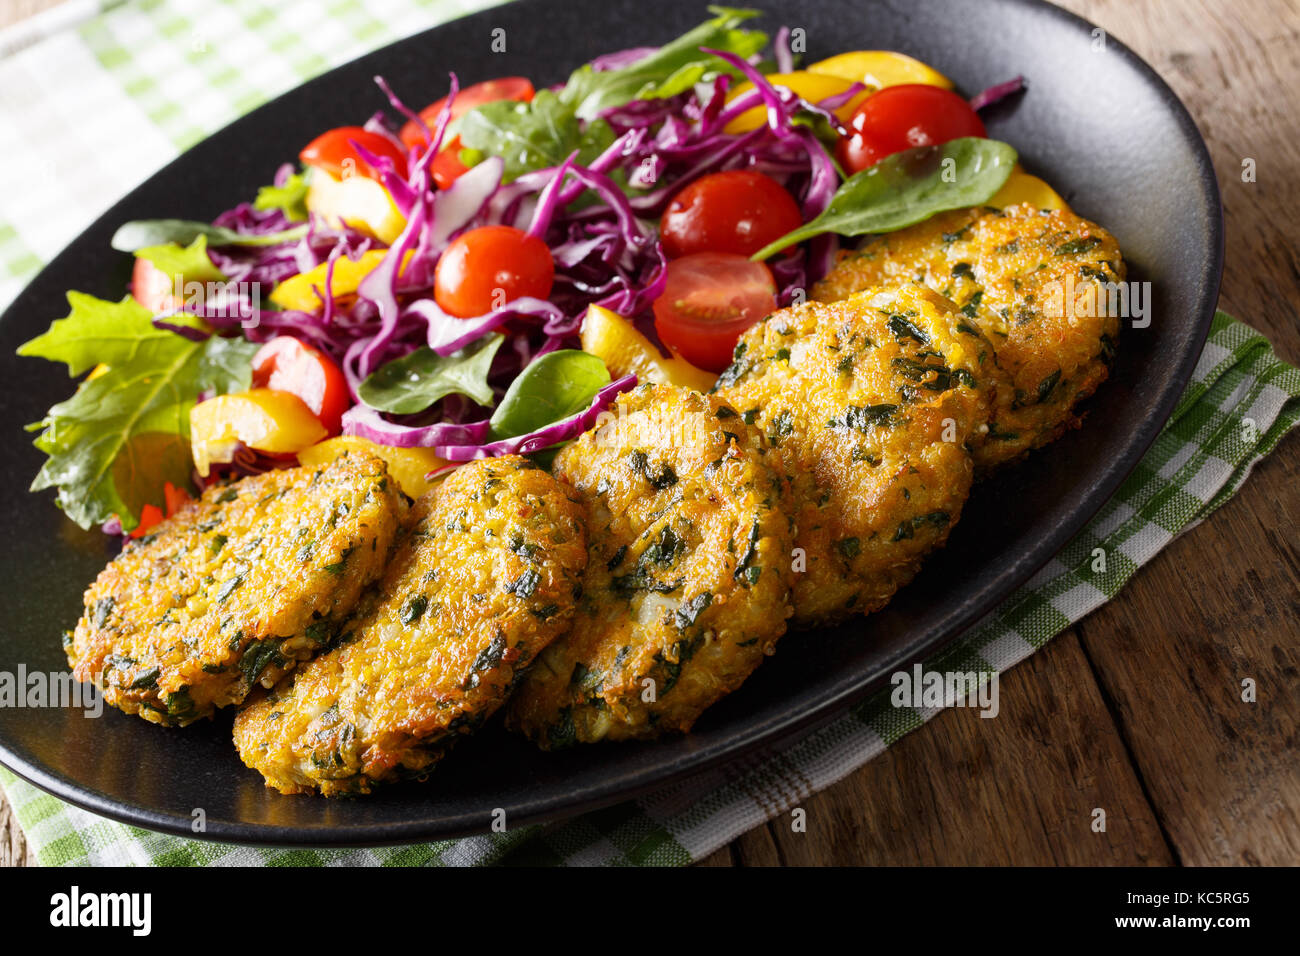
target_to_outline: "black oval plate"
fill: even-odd
[[[546,755],[495,727],[460,745],[428,784],[394,786],[356,802],[279,796],[240,763],[229,738],[229,717],[183,730],[166,730],[111,710],[93,720],[74,710],[0,708],[0,759],[23,777],[64,799],[111,818],[188,837],[194,808],[206,811],[208,839],[273,844],[355,845],[410,842],[486,830],[493,808],[504,808],[512,825],[556,819],[624,799],[761,746],[771,747],[841,713],[899,667],[933,652],[967,628],[1050,559],[1114,492],[1151,444],[1190,376],[1213,316],[1222,264],[1222,220],[1217,186],[1206,148],[1182,104],[1153,71],[1112,37],[1098,50],[1092,25],[1054,7],[1026,0],[770,3],[762,26],[804,28],[809,60],[855,48],[898,49],[933,64],[969,93],[1021,73],[1030,92],[986,111],[989,134],[1016,145],[1027,168],[1051,181],[1078,212],[1104,224],[1118,237],[1134,278],[1154,284],[1150,328],[1125,330],[1114,374],[1092,402],[1085,427],[977,489],[948,545],[884,612],[836,630],[791,635],[745,687],[708,713],[690,736],[646,745],[598,746]],[[449,67],[466,83],[506,74],[526,74],[540,84],[562,81],[570,69],[603,52],[667,41],[706,17],[704,3],[591,0],[560,4],[525,0],[432,29],[339,68],[258,109],[180,157],[106,213],[38,276],[0,320],[0,362],[8,437],[0,470],[0,507],[11,544],[0,554],[5,586],[0,594],[0,671],[64,669],[59,634],[77,620],[83,591],[110,555],[103,535],[80,532],[43,496],[26,492],[42,460],[20,429],[70,392],[70,381],[53,365],[13,356],[15,348],[64,312],[69,287],[116,299],[126,283],[130,257],[111,251],[109,237],[123,220],[171,216],[206,219],[248,197],[320,130],[354,121],[385,105],[370,77],[382,73],[408,102],[419,106],[443,94]],[[509,53],[489,52],[491,30],[505,28]]]

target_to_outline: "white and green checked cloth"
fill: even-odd
[[[178,153],[262,102],[339,63],[455,16],[493,5],[492,0],[342,0],[321,3],[262,0],[143,0],[133,3],[75,0],[0,35],[0,182],[31,186],[5,190],[0,211],[0,309],[13,299],[26,281],[111,203]],[[779,754],[697,777],[640,799],[554,825],[422,845],[354,850],[279,850],[190,841],[117,824],[61,802],[0,769],[2,784],[41,865],[137,865],[684,864],[693,862],[847,775],[933,716],[938,710],[894,708],[885,692]],[[1220,312],[1187,391],[1157,442],[1111,502],[1058,556],[958,643],[925,665],[928,670],[1004,672],[1117,593],[1142,564],[1233,495],[1255,465],[1300,418],[1300,372],[1276,358],[1266,339]],[[1091,571],[1096,546],[1108,554],[1105,572]]]

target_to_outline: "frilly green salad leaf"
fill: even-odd
[[[920,147],[888,156],[871,167],[850,177],[839,187],[826,210],[821,215],[755,253],[751,258],[759,262],[790,246],[824,233],[854,236],[898,230],[920,222],[942,211],[980,205],[995,195],[1009,177],[1018,157],[1012,146],[996,140],[968,137],[933,146]]]
[[[383,365],[364,380],[358,388],[359,397],[367,405],[380,411],[401,414],[414,414],[425,410],[441,398],[454,393],[464,394],[482,406],[492,406],[493,392],[487,381],[492,361],[505,336],[499,333],[492,333],[452,355],[441,356],[426,346]]]
[[[291,174],[283,186],[271,185],[260,187],[253,204],[254,208],[259,211],[282,210],[289,220],[297,222],[306,221],[308,217],[308,211],[305,203],[308,187],[305,175],[301,173]]]
[[[254,343],[213,337],[199,343],[152,325],[152,313],[129,297],[115,303],[80,293],[69,292],[70,315],[54,322],[48,332],[22,345],[17,353],[64,363],[74,377],[101,363],[108,367],[106,372],[81,383],[72,397],[52,407],[42,421],[27,427],[42,430],[34,444],[49,456],[31,489],[57,488],[59,506],[84,529],[118,515],[125,530],[136,527],[144,503],[160,504],[165,480],[182,489],[190,486],[189,412],[201,390],[232,391],[248,386]]]
[[[204,237],[209,244],[216,246],[226,245],[261,246],[275,245],[300,238],[308,232],[308,224],[303,224],[280,232],[257,235],[242,234],[230,229],[196,221],[174,219],[133,220],[124,224],[115,232],[110,244],[115,250],[135,253],[142,249],[172,243],[187,247],[200,237]]]
[[[565,349],[548,353],[534,360],[512,382],[490,420],[491,436],[496,440],[524,435],[576,414],[589,407],[597,393],[612,380],[603,361],[596,356],[579,350]]]
[[[212,262],[207,252],[207,236],[199,235],[186,247],[173,242],[145,247],[136,251],[136,256],[147,260],[169,277],[182,276],[185,281],[205,282],[212,281],[225,281],[226,277]]]

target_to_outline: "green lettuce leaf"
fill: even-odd
[[[308,187],[305,176],[301,173],[295,173],[289,177],[284,186],[271,185],[260,187],[253,204],[254,208],[260,211],[268,211],[281,208],[289,220],[298,222],[307,220],[308,212],[305,203]]]
[[[136,256],[147,260],[169,277],[182,276],[185,282],[226,281],[226,276],[212,262],[207,252],[207,237],[199,234],[187,247],[174,242],[145,247],[137,250]]]
[[[55,487],[59,506],[84,529],[118,515],[125,530],[136,527],[144,503],[162,506],[164,481],[181,488],[190,488],[189,412],[200,390],[232,391],[248,385],[253,344],[214,336],[201,343],[153,326],[151,313],[129,297],[113,303],[76,292],[68,293],[70,315],[55,321],[47,332],[21,346],[17,354],[62,362],[73,377],[102,363],[107,370],[82,382],[72,397],[52,407],[43,420],[27,427],[41,432],[33,444],[49,456],[31,486],[33,491]]]

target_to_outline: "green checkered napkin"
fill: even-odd
[[[81,2],[44,21],[59,28],[31,44],[35,32],[0,34],[0,135],[26,148],[0,150],[0,182],[24,171],[47,186],[18,198],[10,191],[0,218],[0,308],[34,272],[116,197],[175,154],[248,109],[315,73],[397,38],[490,2],[383,0],[325,5],[234,0],[217,5],[199,0],[155,0],[106,9],[69,27],[70,12],[101,8]],[[422,845],[358,850],[273,850],[191,841],[121,825],[63,803],[0,769],[0,779],[40,864],[142,865],[685,864],[700,858],[854,771],[939,711],[893,707],[885,691],[782,752],[703,774],[640,799],[553,825]],[[1002,673],[1117,593],[1141,565],[1232,496],[1253,468],[1300,419],[1300,371],[1279,360],[1262,335],[1219,312],[1191,383],[1155,444],[1110,503],[1051,562],[964,637],[925,665],[927,670]],[[85,168],[86,115],[113,132],[115,142]],[[77,183],[59,180],[60,163],[77,156]],[[1107,554],[1104,572],[1092,571],[1098,546]]]

